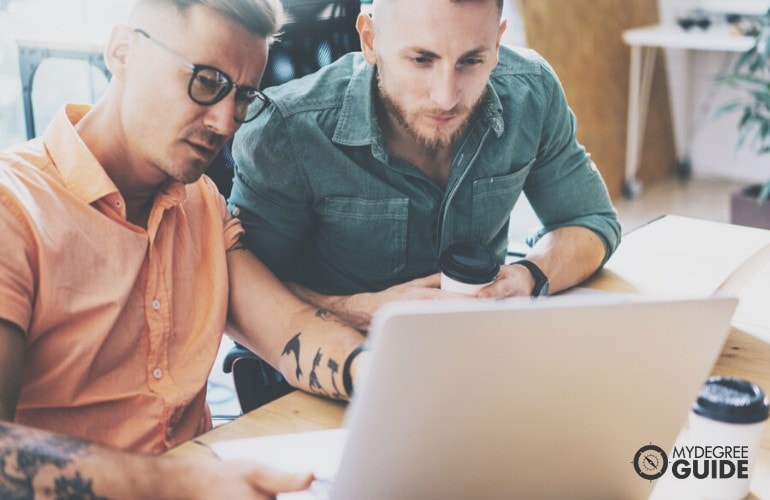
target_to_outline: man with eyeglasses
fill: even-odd
[[[311,476],[286,474],[249,462],[185,462],[154,456],[211,428],[211,418],[206,403],[206,385],[228,320],[233,337],[277,366],[294,385],[304,389],[324,387],[330,396],[347,398],[358,379],[362,335],[296,298],[238,241],[243,230],[204,171],[241,124],[256,118],[267,102],[258,87],[265,65],[269,40],[281,24],[282,10],[278,0],[139,0],[127,24],[115,27],[103,56],[113,75],[105,94],[94,107],[66,105],[39,138],[0,154],[0,407],[0,498],[54,497],[59,498],[269,498],[279,492],[306,488]],[[314,361],[319,357],[346,370],[315,370]],[[292,338],[302,345],[285,355],[281,350]],[[344,385],[350,392],[332,391]]]
[[[438,263],[440,253],[452,243],[469,240],[490,247],[502,265],[507,253],[510,211],[523,191],[542,223],[525,259],[503,266],[497,280],[479,292],[478,297],[535,296],[561,291],[586,279],[608,259],[620,240],[620,227],[602,178],[582,146],[575,140],[576,123],[554,71],[533,51],[499,46],[507,22],[501,18],[503,0],[374,0],[372,16],[363,14],[356,20],[363,53],[349,54],[311,76],[265,91],[274,104],[236,135],[233,151],[237,166],[230,203],[246,229],[244,243],[301,297],[334,312],[356,327],[366,329],[372,314],[382,303],[398,299],[436,299],[448,296],[439,288]]]

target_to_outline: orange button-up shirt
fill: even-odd
[[[125,201],[107,174],[76,133],[74,126],[88,111],[89,107],[69,105],[54,118],[42,137],[0,154],[0,317],[20,326],[27,333],[22,386],[15,421],[121,449],[158,454],[211,428],[211,418],[205,400],[207,379],[219,347],[226,320],[228,285],[225,251],[243,231],[239,222],[228,214],[224,201],[212,181],[205,176],[190,185],[171,183],[156,195],[146,230],[126,221]]]

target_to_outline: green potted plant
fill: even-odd
[[[752,35],[756,37],[752,48],[741,54],[731,71],[720,79],[721,83],[740,91],[740,96],[719,108],[718,115],[739,112],[741,116],[738,124],[739,136],[737,148],[747,147],[760,154],[770,153],[770,11],[757,19]],[[770,203],[766,203],[770,195],[770,179],[766,182],[750,186],[733,195],[731,202],[731,222],[770,229]]]

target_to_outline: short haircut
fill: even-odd
[[[240,25],[249,32],[267,39],[271,38],[277,33],[284,21],[284,12],[280,0],[137,0],[137,6],[144,4],[168,5],[175,7],[181,14],[190,7],[197,5],[207,8]]]
[[[458,3],[475,2],[479,2],[488,1],[486,0],[451,0],[452,3]],[[496,0],[497,8],[498,6],[498,12],[502,14],[504,0]]]

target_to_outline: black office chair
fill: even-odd
[[[360,11],[360,0],[282,0],[289,18],[282,29],[282,33],[270,48],[266,69],[262,81],[262,87],[267,88],[311,73],[332,62],[348,52],[360,50],[360,42],[354,23]],[[277,370],[242,346],[236,344],[228,353],[223,364],[223,370],[227,373],[232,372],[236,391],[242,411],[247,412],[294,390]],[[207,172],[227,198],[232,188],[234,162],[229,144]]]
[[[289,18],[284,25],[278,38],[271,46],[266,67],[261,83],[263,89],[312,73],[329,64],[348,52],[361,50],[358,35],[354,24],[360,10],[360,0],[281,0]],[[235,163],[232,157],[231,144],[228,144],[209,168],[207,172],[227,199],[231,191]]]

